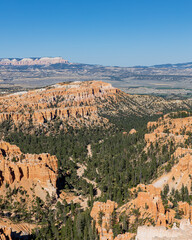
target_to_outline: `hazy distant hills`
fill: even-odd
[[[0,59],[0,85],[1,91],[8,91],[16,89],[22,89],[47,86],[48,85],[64,81],[75,81],[100,80],[111,83],[114,87],[118,87],[127,92],[133,94],[152,94],[164,96],[170,96],[187,98],[192,96],[192,62],[175,64],[166,64],[150,66],[121,67],[115,66],[107,66],[86,64],[72,63],[59,57],[54,58],[35,58],[13,59]]]
[[[168,64],[154,65],[155,68],[192,68],[192,62],[187,62],[189,63],[184,63],[172,64]]]

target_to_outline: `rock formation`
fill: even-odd
[[[100,240],[113,240],[113,234],[110,224],[111,226],[110,220],[111,222],[111,217],[113,212],[117,207],[117,203],[116,203],[113,201],[107,200],[107,202],[106,203],[100,202],[94,202],[94,204],[91,213],[91,217],[95,220],[96,224],[96,227],[100,236]]]
[[[141,184],[131,190],[133,192],[138,191],[138,196],[134,199],[130,201],[122,206],[118,208],[117,203],[108,200],[106,203],[99,202],[95,202],[93,207],[91,213],[92,218],[96,221],[96,227],[100,235],[100,240],[128,240],[132,239],[136,235],[131,233],[119,234],[117,237],[113,238],[113,232],[110,226],[112,217],[113,210],[117,212],[117,221],[119,221],[119,216],[122,214],[126,214],[129,218],[129,223],[133,224],[136,218],[132,211],[135,209],[139,209],[140,214],[140,218],[144,220],[143,222],[144,225],[151,225],[153,221],[153,224],[157,227],[148,227],[146,226],[138,228],[137,237],[138,240],[142,240],[147,239],[156,240],[155,236],[162,237],[168,236],[175,237],[179,237],[177,231],[167,231],[166,227],[170,228],[170,226],[174,225],[180,222],[181,226],[186,225],[190,225],[186,221],[182,220],[181,222],[177,219],[175,219],[175,210],[171,209],[165,211],[162,201],[160,193],[161,189],[156,188],[152,185],[145,185]],[[192,207],[188,203],[184,202],[178,202],[178,209],[183,211],[184,215],[182,216],[186,219],[192,219]],[[102,215],[102,221],[100,220]],[[192,234],[192,226],[191,229]]]
[[[138,133],[137,132],[134,128],[130,130],[129,133],[129,134],[133,135],[132,134]]]
[[[113,234],[113,232],[111,228],[112,215],[114,211],[116,211],[118,206],[116,202],[108,200],[107,201],[106,203],[102,202],[94,202],[94,204],[91,213],[91,217],[95,220],[96,224],[96,227],[100,236],[100,240],[128,240],[132,239],[135,235],[136,234],[130,233],[120,234],[116,237],[114,239]],[[117,221],[119,221],[118,216],[117,217]]]
[[[147,214],[154,222],[155,226],[163,226],[168,227],[175,222],[178,222],[178,219],[175,219],[175,210],[170,208],[167,212],[164,207],[161,197],[161,191],[167,183],[171,192],[172,189],[180,191],[183,185],[187,187],[189,192],[191,192],[192,161],[192,150],[189,145],[186,145],[185,141],[189,136],[189,134],[192,130],[192,117],[177,118],[173,118],[174,114],[166,114],[163,118],[159,118],[158,122],[148,122],[148,128],[151,132],[145,135],[145,139],[147,144],[146,151],[151,144],[155,144],[157,141],[160,146],[171,141],[174,145],[176,149],[172,156],[175,160],[175,164],[168,173],[165,173],[157,179],[153,181],[151,185],[145,185],[141,184],[131,190],[137,192],[137,197],[133,199],[117,210],[121,213],[125,211],[127,215],[131,214],[131,210],[134,208],[138,208],[142,217]],[[183,218],[192,219],[192,208],[188,203],[184,202],[178,202],[178,210],[183,210]],[[134,219],[133,213],[130,219],[133,223]],[[180,146],[185,144],[186,148]]]
[[[0,122],[11,120],[17,125],[23,123],[27,125],[31,122],[35,125],[39,125],[53,120],[57,118],[62,120],[66,120],[68,124],[73,123],[75,121],[81,123],[87,121],[88,125],[94,122],[98,125],[101,119],[98,115],[98,108],[106,98],[114,95],[118,90],[114,88],[110,84],[101,82],[93,82],[77,82],[58,84],[52,86],[45,89],[40,89],[32,91],[8,95],[0,97],[0,103],[1,107],[0,114]]]
[[[168,101],[153,99],[155,97],[131,95],[125,93],[111,86],[111,84],[99,81],[93,81],[79,82],[74,82],[57,84],[47,87],[26,92],[19,92],[12,94],[0,96],[0,122],[11,120],[17,125],[21,124],[28,125],[32,123],[37,126],[45,124],[50,121],[58,119],[65,121],[70,125],[79,127],[83,125],[100,125],[105,124],[109,121],[101,115],[113,116],[124,113],[127,115],[141,116],[158,114],[155,109],[168,109],[177,107],[178,103],[173,101]],[[186,103],[179,102],[179,107],[191,108],[192,102]]]
[[[17,146],[11,145],[7,142],[1,141],[0,144],[0,193],[3,194],[5,189],[5,185],[7,184],[11,187],[17,187],[21,186],[30,193],[32,187],[35,192],[37,196],[42,197],[40,198],[45,199],[47,191],[51,196],[56,194],[57,168],[58,170],[57,163],[57,158],[46,153],[40,154],[23,154]]]
[[[152,221],[156,226],[166,226],[168,227],[176,220],[174,219],[175,215],[175,211],[171,209],[169,211],[165,211],[165,209],[163,205],[160,193],[161,193],[161,189],[157,188],[152,185],[147,185],[141,184],[136,187],[138,188],[133,188],[132,191],[137,192],[137,197],[133,199],[116,210],[120,214],[125,213],[130,216],[130,223],[134,223],[136,217],[134,216],[133,211],[135,209],[139,209],[141,219],[144,219],[143,223],[148,225],[152,225]]]
[[[188,149],[182,149],[182,150],[187,153],[184,156],[176,158],[178,159],[178,163],[174,166],[173,167],[169,173],[164,174],[159,178],[153,182],[154,187],[163,188],[164,184],[168,184],[171,190],[173,187],[176,191],[176,189],[180,190],[182,186],[183,185],[188,187],[189,193],[190,191],[191,185],[192,165],[192,157],[191,153],[187,152]],[[179,150],[177,150],[175,154],[173,155],[176,155],[178,151]],[[181,149],[181,148],[179,149],[180,151]]]
[[[187,186],[189,191],[191,187],[192,163],[192,151],[191,147],[187,142],[188,139],[192,130],[192,116],[181,118],[173,118],[175,112],[170,114],[166,114],[163,118],[159,118],[158,122],[148,122],[148,128],[151,132],[145,135],[145,139],[147,143],[147,147],[157,142],[161,146],[168,143],[172,142],[176,150],[175,151],[172,156],[175,160],[176,164],[172,168],[170,172],[164,174],[153,182],[154,186],[162,189],[165,184],[168,184],[170,189],[174,188],[180,190],[183,185]]]
[[[186,140],[187,138],[188,140],[188,133],[192,131],[192,118],[191,116],[183,118],[171,118],[169,113],[162,118],[158,118],[160,119],[156,122],[149,122],[147,126],[150,132],[150,133],[145,135],[145,139],[148,144],[148,147],[151,143],[160,142],[166,143],[169,141],[174,141],[175,144],[184,144]]]
[[[21,222],[19,223],[15,223],[10,220],[7,218],[1,218],[0,221],[0,239],[6,240],[19,239],[26,239],[26,236],[31,234],[32,230],[38,227],[36,224],[25,223]]]
[[[10,228],[0,227],[0,239],[3,240],[12,240],[13,238],[11,236],[11,229]]]

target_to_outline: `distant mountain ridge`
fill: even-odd
[[[192,68],[192,62],[187,62],[185,63],[180,63],[172,64],[170,63],[166,64],[162,64],[154,65],[151,67],[160,68]]]
[[[69,61],[68,60],[64,60],[62,57],[44,57],[40,58],[4,58],[0,59],[0,65],[11,65],[15,66],[26,65],[46,65],[62,63],[69,63]]]
[[[192,63],[164,64],[160,65],[148,66],[122,67],[112,66],[107,66],[88,64],[70,62],[60,57],[50,58],[48,57],[36,58],[26,58],[20,59],[18,58],[0,59],[0,92],[15,92],[16,87],[22,90],[30,88],[43,87],[61,82],[76,81],[87,81],[91,80],[102,81],[113,84],[113,86],[131,94],[151,94],[171,98],[176,98],[180,99],[181,95],[184,98],[192,98]]]
[[[43,65],[52,64],[65,63],[69,63],[69,61],[64,59],[61,57],[29,57],[21,58],[15,57],[17,58],[0,58],[0,65]],[[106,67],[125,68],[187,68],[192,67],[192,62],[186,62],[184,63],[172,63],[158,64],[146,66],[147,65],[139,65],[123,67],[117,66],[104,66],[96,64],[88,64],[78,63],[78,65],[81,65]],[[74,64],[77,65],[77,63]]]

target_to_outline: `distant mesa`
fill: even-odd
[[[34,65],[48,65],[62,63],[69,63],[69,61],[67,60],[65,60],[61,57],[43,57],[41,58],[29,58],[15,59],[10,58],[4,59],[0,59],[0,65],[7,65],[20,66],[29,65],[27,66]]]

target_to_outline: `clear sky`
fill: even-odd
[[[192,61],[192,0],[93,0],[5,0],[0,0],[0,57],[7,57],[60,56],[72,62],[90,63],[108,65],[130,66],[137,65],[150,65],[164,63],[172,63]]]

